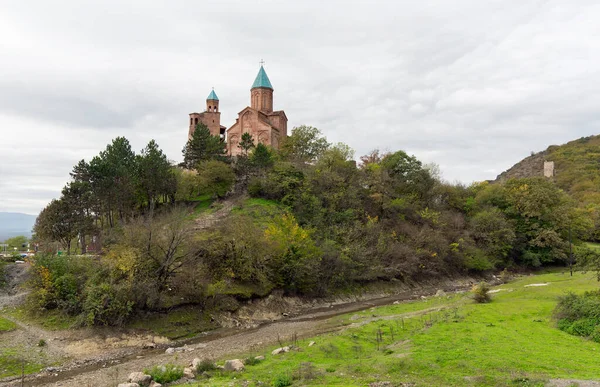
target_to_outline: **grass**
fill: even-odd
[[[13,330],[17,328],[17,325],[13,322],[0,316],[0,332],[4,332]]]
[[[194,207],[193,216],[191,217],[195,218],[199,215],[205,213],[209,213],[216,209],[210,206],[214,203],[213,198],[209,195],[202,195],[195,198],[192,202],[196,203]]]
[[[69,329],[76,325],[76,317],[65,314],[57,310],[49,310],[38,314],[30,312],[24,307],[20,307],[16,308],[12,308],[4,309],[4,313],[20,321],[31,323],[52,331]]]
[[[0,348],[0,378],[21,375],[22,371],[25,375],[37,372],[46,365],[39,358],[39,355],[33,357],[38,359],[34,360],[31,359],[31,354],[27,353],[28,352],[22,348],[14,347],[5,348]]]
[[[195,386],[243,386],[274,385],[289,377],[295,386],[364,386],[376,381],[434,386],[543,386],[550,378],[581,379],[599,379],[600,373],[597,364],[600,344],[564,333],[556,328],[552,315],[558,296],[568,291],[580,292],[599,288],[593,274],[575,273],[574,277],[558,272],[523,277],[493,289],[504,289],[493,294],[491,303],[477,304],[466,294],[422,300],[376,308],[336,318],[328,323],[346,326],[344,330],[297,342],[300,350],[274,356],[269,355],[273,347],[262,349],[267,359],[239,374],[216,373],[207,381],[200,381]],[[546,286],[524,287],[534,283],[550,283]],[[289,338],[284,338],[285,344],[290,344],[292,331]],[[317,344],[308,348],[308,342],[313,340]],[[250,354],[239,354],[240,359]],[[308,378],[306,369],[311,370]]]
[[[189,307],[182,307],[172,310],[167,313],[155,313],[145,317],[139,318],[127,327],[138,329],[148,330],[158,335],[166,337],[172,340],[194,337],[198,334],[216,328],[215,324],[210,322],[210,318],[198,307],[191,306]]]
[[[247,216],[253,219],[257,224],[265,226],[271,223],[273,218],[279,217],[287,212],[287,208],[279,203],[271,200],[256,198],[251,198],[236,206],[232,211],[232,213]]]

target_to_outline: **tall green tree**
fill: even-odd
[[[136,158],[135,173],[136,171],[136,187],[140,198],[142,202],[149,210],[152,214],[156,203],[162,198],[174,195],[176,188],[177,182],[170,163],[165,155],[154,140],[151,140]]]
[[[200,185],[201,192],[208,194],[215,198],[222,198],[230,191],[235,181],[235,175],[231,167],[227,164],[223,162],[215,160],[210,160],[199,163],[198,172],[198,178]]]
[[[70,212],[79,240],[82,254],[87,253],[87,236],[95,234],[95,230],[94,220],[92,212],[93,195],[89,183],[78,181],[74,181],[69,183],[63,188],[61,200],[66,204],[65,208]]]
[[[330,145],[319,129],[311,126],[303,126],[292,129],[291,135],[285,138],[281,150],[283,157],[293,162],[308,163],[317,160]]]
[[[62,199],[53,199],[40,213],[37,218],[34,227],[34,232],[39,239],[60,242],[67,250],[67,254],[70,254],[73,239],[78,235],[78,225],[76,217],[73,214],[72,208],[69,207],[69,202]]]
[[[184,161],[183,162],[184,166],[189,169],[195,169],[200,162],[210,160],[224,160],[226,153],[226,144],[217,136],[211,136],[209,128],[200,122],[196,127],[191,139],[188,140],[183,150]]]
[[[243,133],[241,137],[241,141],[239,142],[238,146],[243,152],[243,156],[247,156],[249,151],[255,146],[254,144],[254,140],[251,134],[247,132]]]

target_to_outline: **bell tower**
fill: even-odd
[[[200,113],[189,113],[190,118],[189,125],[188,139],[191,139],[196,127],[201,122],[209,128],[211,135],[224,138],[225,133],[225,129],[220,127],[219,99],[213,89],[206,100],[206,108],[204,112]]]
[[[267,113],[273,113],[273,88],[263,66],[263,62],[261,62],[261,66],[253,84],[251,90],[251,108]]]

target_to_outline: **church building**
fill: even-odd
[[[282,140],[287,134],[287,118],[283,110],[273,111],[273,88],[262,64],[250,91],[250,105],[240,111],[235,123],[227,130],[220,123],[219,99],[213,89],[206,101],[206,111],[202,113],[191,113],[188,138],[191,138],[197,124],[201,121],[208,127],[212,135],[219,135],[226,143],[227,154],[234,156],[240,154],[241,150],[238,145],[244,133],[250,133],[256,144],[260,142],[278,150]]]

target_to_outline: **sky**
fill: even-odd
[[[154,138],[172,161],[182,161],[181,149],[187,139],[189,112],[202,111],[212,86],[220,98],[221,124],[230,127],[240,111],[249,104],[250,89],[262,59],[274,89],[274,109],[286,111],[289,128],[306,124],[319,128],[330,142],[344,142],[354,149],[357,157],[377,148],[386,151],[404,150],[426,163],[438,163],[445,181],[466,183],[493,178],[529,154],[577,138],[600,133],[600,5],[595,1],[484,0],[392,1],[176,1],[60,1],[5,1],[0,14],[0,210],[36,214],[53,198],[58,198],[73,166],[81,159],[90,160],[117,136],[126,136],[137,153]]]

